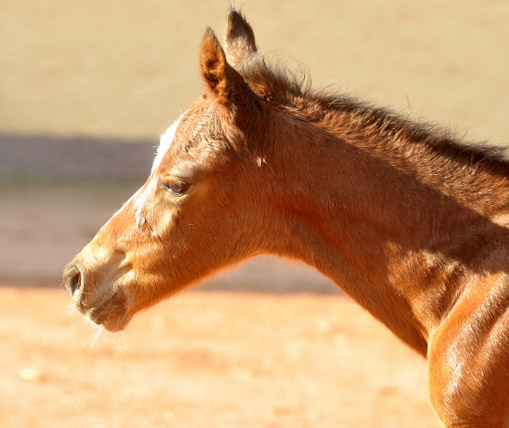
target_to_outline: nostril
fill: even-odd
[[[72,295],[73,294],[82,287],[82,276],[80,271],[77,266],[72,266],[65,271],[64,276],[64,281],[65,285]]]

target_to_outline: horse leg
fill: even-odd
[[[432,336],[428,350],[429,367],[430,397],[433,408],[445,427],[450,428],[509,428],[509,312],[507,287],[502,286],[497,280],[491,282],[491,287],[487,286],[490,279],[485,277],[482,283],[475,284],[458,302],[439,329]]]

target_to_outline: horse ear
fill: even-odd
[[[253,30],[244,17],[240,13],[233,9],[230,9],[227,16],[227,24],[225,34],[225,50],[227,59],[232,66],[235,67],[239,65],[248,58],[257,53],[257,48]]]
[[[201,48],[200,61],[202,75],[208,89],[220,104],[226,107],[228,111],[234,115],[246,110],[253,101],[255,97],[251,90],[240,74],[228,63],[226,56],[217,38],[212,30],[208,28],[203,39]]]

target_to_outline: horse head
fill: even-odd
[[[224,51],[212,30],[207,30],[201,45],[200,66],[206,90],[161,137],[160,145],[147,181],[99,231],[93,239],[64,270],[64,283],[72,294],[75,305],[86,317],[112,331],[122,330],[136,312],[220,269],[263,251],[268,244],[264,240],[264,232],[268,226],[266,209],[260,189],[264,187],[259,170],[262,163],[256,149],[256,142],[263,139],[262,119],[269,114],[239,72],[243,65],[256,57],[257,50],[252,29],[237,11],[229,11]]]

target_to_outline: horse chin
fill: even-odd
[[[101,325],[107,330],[111,332],[117,332],[123,330],[128,324],[131,318],[127,309],[127,300],[125,292],[121,291],[118,291],[107,299],[100,305],[90,307],[84,314],[89,319],[96,324]]]
[[[102,322],[102,326],[107,330],[110,332],[118,332],[124,330],[125,328],[128,324],[131,318],[127,317],[123,317],[122,319],[116,320],[106,320]]]

